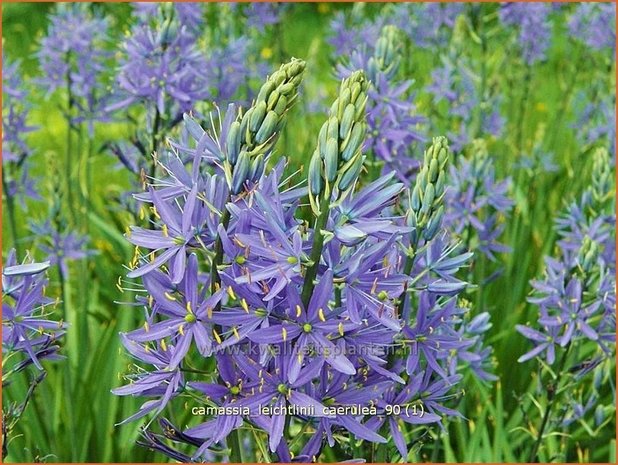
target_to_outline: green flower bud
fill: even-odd
[[[232,165],[236,163],[237,158],[240,151],[241,142],[240,131],[240,124],[238,121],[234,121],[231,125],[229,131],[227,135],[226,148],[227,146],[227,158]]]
[[[334,181],[337,175],[338,161],[338,145],[337,140],[333,138],[329,138],[326,147],[324,154],[324,159],[326,179],[330,182]]]
[[[313,155],[310,162],[309,169],[308,177],[309,185],[309,189],[312,195],[318,195],[321,193],[322,183],[322,176],[321,169],[322,161],[318,151],[316,150]]]
[[[263,121],[255,137],[256,142],[259,144],[263,144],[274,134],[276,129],[279,122],[279,115],[273,111],[269,111]]]
[[[290,107],[289,102],[289,98],[284,95],[280,95],[274,110],[278,115],[282,116],[287,110]]]
[[[361,122],[355,122],[350,134],[341,146],[342,150],[341,156],[344,161],[348,161],[361,149],[365,136],[366,131],[365,124]]]
[[[250,180],[257,181],[262,175],[264,171],[265,165],[265,161],[264,154],[260,153],[254,159],[251,164],[251,168],[250,173],[248,179]]]
[[[348,104],[345,109],[341,122],[339,130],[339,137],[343,139],[347,136],[351,129],[352,125],[354,121],[355,110],[355,106],[352,104]]]
[[[249,128],[253,133],[257,132],[266,114],[267,110],[267,106],[265,102],[261,101],[254,106],[252,113],[250,117]]]
[[[241,192],[244,184],[247,179],[249,173],[250,167],[250,162],[249,155],[246,151],[242,151],[239,155],[236,163],[233,170],[232,181],[232,193],[237,194]]]
[[[355,161],[352,165],[343,175],[339,184],[339,190],[343,191],[347,190],[355,182],[359,175],[363,165],[364,157],[358,155]]]

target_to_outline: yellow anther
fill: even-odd
[[[248,306],[247,301],[243,298],[240,303],[241,303],[241,306],[246,313],[249,313],[249,310]]]
[[[235,300],[236,300],[236,296],[232,287],[230,286],[227,288],[227,292],[230,297],[231,298]]]
[[[163,224],[162,228],[162,232],[164,237],[169,237],[169,235],[168,228],[166,224]]]
[[[285,327],[282,327],[282,333],[283,341],[286,341],[287,339],[287,331]]]
[[[180,325],[178,329],[179,333],[183,336],[185,335],[184,330],[184,325]]]
[[[153,307],[154,303],[154,297],[151,295],[148,296],[148,301],[149,307]]]
[[[299,305],[297,305],[296,308],[296,316],[297,318],[301,316],[302,310],[301,306]]]
[[[167,292],[164,293],[164,294],[167,299],[173,301],[177,300],[176,299],[176,297],[175,297],[171,294]]]
[[[238,340],[240,340],[240,336],[236,327],[232,327],[232,331],[234,335],[237,339]]]
[[[212,319],[213,314],[213,310],[212,307],[208,307],[207,310],[207,315],[208,319]]]
[[[146,332],[148,332],[150,328],[148,322],[144,322],[144,328]]]
[[[153,263],[156,257],[154,252],[151,252],[149,255],[151,263],[152,261]]]
[[[222,341],[221,338],[215,329],[213,327],[213,335],[217,343],[221,344]]]
[[[344,328],[342,322],[339,322],[338,327],[338,331],[341,336],[345,335],[344,334]]]
[[[152,206],[154,207],[151,207],[151,210],[157,219],[160,219],[161,218],[158,212],[156,207]]]
[[[161,346],[163,351],[167,351],[167,346],[165,340],[161,340]]]
[[[326,320],[323,309],[321,307],[318,311],[318,315],[319,319],[323,322],[327,321]]]
[[[145,216],[145,214],[144,207],[142,206],[139,211],[139,216],[140,220],[144,220]]]
[[[187,301],[186,304],[186,309],[188,313],[193,313],[192,310],[192,306],[190,301]]]

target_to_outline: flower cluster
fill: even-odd
[[[402,29],[409,37],[412,43],[417,47],[426,48],[443,46],[448,43],[449,37],[449,32],[454,28],[457,17],[463,13],[465,5],[461,3],[442,3],[427,2],[423,3],[404,3],[396,5],[392,14],[392,21]]]
[[[452,50],[442,57],[442,65],[433,70],[431,83],[427,86],[426,91],[431,94],[437,107],[444,101],[450,119],[455,130],[449,131],[448,136],[452,143],[453,150],[459,152],[472,140],[480,135],[489,135],[497,137],[503,132],[504,120],[500,110],[501,100],[499,95],[490,95],[488,89],[480,89],[477,83],[480,79],[471,66],[470,61],[459,53]]]
[[[102,80],[110,54],[105,48],[109,26],[106,18],[91,13],[87,4],[67,4],[59,4],[55,13],[50,16],[50,23],[47,35],[42,39],[40,48],[37,53],[43,75],[36,81],[47,90],[48,95],[59,89],[69,89],[67,114],[72,123],[88,122],[90,127],[96,121],[105,121],[110,118],[106,110],[108,93]],[[79,111],[74,113],[72,107],[76,107]]]
[[[497,182],[492,159],[483,140],[475,140],[470,149],[470,157],[459,156],[457,165],[451,166],[450,176],[451,186],[446,197],[447,210],[445,216],[445,222],[448,226],[449,231],[460,237],[466,245],[465,250],[478,250],[491,259],[495,259],[494,253],[508,252],[508,248],[497,241],[504,228],[503,221],[509,214],[514,202],[507,196],[511,182],[509,177]]]
[[[616,18],[616,6],[612,3],[582,3],[574,10],[568,22],[569,32],[588,46],[596,50],[609,49],[615,54],[616,40],[615,22]]]
[[[152,203],[155,219],[151,230],[133,228],[128,238],[134,244],[154,251],[134,261],[129,277],[140,277],[145,292],[138,302],[146,308],[145,326],[121,336],[128,352],[144,367],[127,376],[132,382],[115,390],[115,394],[151,397],[126,421],[159,416],[174,399],[190,399],[209,412],[203,422],[182,431],[161,419],[166,438],[198,447],[191,458],[198,461],[225,442],[239,455],[239,437],[249,428],[268,435],[268,450],[280,461],[316,460],[325,447],[337,444],[341,435],[370,443],[386,443],[390,432],[397,452],[405,459],[408,455],[406,434],[425,424],[441,424],[460,413],[446,406],[461,378],[458,370],[466,363],[483,379],[493,379],[486,371],[489,352],[481,349],[483,333],[490,327],[485,314],[468,321],[466,308],[456,297],[467,285],[456,276],[472,254],[457,255],[448,235],[441,231],[449,149],[445,139],[438,137],[427,151],[407,211],[398,206],[404,188],[390,173],[361,188],[357,178],[363,166],[362,144],[366,129],[365,114],[370,86],[364,74],[358,70],[342,81],[339,93],[320,132],[309,168],[307,188],[284,177],[284,160],[269,171],[264,169],[302,78],[304,63],[295,59],[267,78],[250,110],[238,112],[231,106],[215,133],[186,116],[184,125],[195,140],[195,148],[182,147],[165,162],[169,176],[138,197]],[[148,430],[141,443],[174,458],[186,457]],[[303,198],[309,196],[314,227],[303,221]],[[178,163],[181,152],[194,156],[187,166]],[[289,432],[299,427],[306,432],[293,442]],[[195,368],[210,365],[212,372]]]
[[[515,26],[519,28],[519,42],[523,59],[526,64],[531,65],[546,58],[546,53],[550,44],[551,32],[550,23],[547,18],[551,12],[551,5],[544,3],[527,3],[514,2],[502,4],[500,10],[500,19],[506,25]]]
[[[182,19],[177,8],[172,4],[160,4],[159,8],[158,21],[154,24],[139,22],[135,25],[123,44],[124,55],[119,65],[117,76],[117,83],[120,90],[110,109],[120,109],[137,102],[145,104],[147,108],[156,110],[160,116],[169,114],[172,120],[185,111],[191,110],[196,102],[206,97],[206,85],[202,72],[206,67],[205,58],[197,46],[196,39]]]
[[[535,358],[541,359],[554,370],[556,389],[560,394],[560,383],[572,382],[576,383],[589,373],[594,373],[595,380],[605,379],[608,375],[608,365],[615,357],[616,308],[614,182],[607,149],[598,149],[595,153],[595,159],[591,187],[587,189],[580,200],[570,205],[565,213],[557,221],[557,228],[561,238],[558,244],[559,251],[556,257],[546,257],[544,278],[531,282],[535,292],[529,301],[539,308],[538,321],[532,326],[517,325],[517,330],[535,346],[519,358],[520,363]],[[571,406],[573,410],[568,417],[573,420],[583,416],[586,410],[575,398],[565,399],[564,405]],[[596,381],[588,387],[591,398],[596,398],[600,384]],[[556,395],[548,395],[548,417]]]
[[[3,85],[2,92],[3,98],[2,139],[3,189],[6,195],[12,198],[18,198],[25,209],[25,198],[39,199],[39,195],[35,187],[36,181],[29,176],[30,156],[33,152],[26,140],[27,135],[36,129],[28,124],[30,106],[27,93],[23,84],[23,77],[20,72],[20,61],[11,62],[7,57],[3,55]]]
[[[3,370],[3,385],[12,374],[22,370],[30,365],[34,365],[38,370],[44,370],[40,362],[44,359],[59,359],[57,339],[63,335],[66,323],[50,320],[48,307],[56,301],[45,296],[44,292],[47,281],[44,273],[50,266],[49,262],[36,263],[28,260],[22,264],[18,264],[14,249],[9,255],[3,268],[2,276],[3,298],[3,321],[2,325],[3,339],[2,347],[4,360],[12,360],[11,370]],[[17,354],[22,354],[20,359]]]

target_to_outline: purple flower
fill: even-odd
[[[200,354],[206,357],[212,353],[213,344],[212,337],[212,316],[213,308],[220,302],[222,290],[205,299],[202,298],[198,285],[197,255],[191,254],[188,259],[186,271],[183,275],[183,280],[179,283],[180,295],[176,296],[169,292],[164,292],[156,278],[152,279],[148,276],[144,277],[144,287],[153,298],[153,303],[156,307],[156,315],[167,317],[161,321],[147,323],[143,328],[127,333],[127,338],[133,341],[141,343],[160,340],[164,338],[171,337],[174,341],[175,348],[173,357],[168,361],[170,369],[176,368],[181,362],[194,341]]]
[[[448,207],[444,219],[444,225],[455,234],[463,238],[468,248],[477,248],[490,259],[495,260],[494,254],[510,250],[497,241],[503,230],[504,225],[501,221],[509,215],[514,203],[508,196],[511,185],[511,179],[496,180],[495,171],[492,158],[489,157],[484,144],[477,141],[472,145],[472,159],[467,159],[459,156],[458,165],[451,166],[450,175],[451,185],[446,193],[445,200]]]
[[[80,234],[76,232],[62,230],[53,225],[51,221],[47,221],[39,225],[32,222],[30,226],[33,233],[39,237],[45,238],[46,242],[40,245],[40,249],[43,253],[47,254],[47,258],[52,265],[58,265],[61,273],[66,279],[69,275],[68,261],[79,260],[98,252],[85,248],[89,241],[89,237]]]
[[[608,48],[615,52],[616,33],[615,28],[616,5],[612,3],[580,3],[576,8],[571,15],[568,22],[569,30],[572,36],[576,37],[590,47],[597,50]]]
[[[108,19],[92,14],[87,4],[58,4],[56,13],[50,16],[50,24],[47,35],[41,42],[40,48],[37,53],[43,75],[36,81],[46,89],[48,95],[59,89],[66,88],[71,94],[70,106],[75,105],[79,110],[76,114],[70,113],[69,117],[74,123],[88,122],[91,133],[93,121],[109,121],[109,116],[105,109],[107,102],[107,94],[103,78],[111,53],[104,48],[107,41]]]
[[[264,416],[261,410],[266,405],[276,408],[275,413],[266,420],[266,429],[269,435],[269,447],[272,452],[276,451],[282,439],[285,420],[287,415],[281,411],[288,406],[295,406],[305,408],[312,408],[316,417],[324,416],[324,406],[316,399],[302,392],[300,388],[317,375],[324,362],[320,358],[315,359],[300,371],[295,382],[288,382],[287,363],[285,357],[278,357],[273,360],[273,364],[277,369],[269,371],[265,370],[253,360],[240,353],[236,358],[236,362],[249,378],[249,385],[259,386],[259,389],[255,389],[238,402],[237,406],[250,408],[251,416]]]
[[[443,306],[436,305],[435,298],[426,292],[421,294],[418,308],[415,317],[415,324],[404,326],[402,333],[406,343],[411,347],[406,363],[406,372],[411,376],[417,374],[424,362],[434,372],[446,379],[448,375],[439,362],[451,350],[461,350],[473,344],[473,340],[464,340],[445,323],[454,318],[457,312],[456,302],[453,298]]]
[[[545,59],[547,50],[549,48],[551,36],[551,25],[549,15],[551,11],[550,5],[545,3],[524,3],[514,2],[501,4],[500,11],[500,19],[506,25],[510,25],[519,27],[519,41],[524,61],[529,65]]]
[[[20,74],[20,61],[12,62],[3,55],[3,107],[2,130],[3,179],[5,183],[6,195],[19,199],[22,206],[26,210],[25,198],[40,199],[36,186],[36,179],[30,178],[29,159],[33,152],[26,140],[29,133],[38,129],[28,124],[30,106],[27,93],[24,89],[23,83],[24,79]]]
[[[421,408],[420,403],[415,402],[422,394],[420,390],[424,379],[424,373],[422,372],[416,376],[411,377],[409,382],[403,386],[392,386],[377,402],[380,414],[375,418],[370,420],[367,425],[379,430],[384,422],[388,423],[390,434],[396,447],[404,461],[407,459],[408,453],[407,443],[401,431],[398,421],[400,419],[405,422],[413,425],[439,423],[441,420],[440,416],[430,412],[421,414]]]
[[[135,25],[123,45],[124,54],[119,66],[117,81],[120,90],[116,97],[116,102],[108,107],[109,110],[124,108],[136,102],[146,103],[150,108],[156,108],[160,114],[165,114],[169,111],[173,117],[191,109],[196,102],[206,98],[206,84],[202,71],[206,66],[205,58],[196,46],[196,39],[188,32],[186,27],[173,18],[160,22],[155,28],[143,23]]]
[[[273,25],[279,23],[282,19],[281,17],[288,4],[282,3],[250,3],[245,10],[245,14],[247,18],[247,26],[254,28],[259,32],[263,32],[267,26]]]
[[[187,247],[195,244],[198,233],[194,221],[205,215],[204,209],[197,198],[197,186],[195,186],[188,195],[183,210],[179,209],[176,204],[172,205],[160,196],[160,193],[153,189],[150,193],[155,213],[161,220],[162,224],[161,229],[150,230],[139,227],[132,227],[127,239],[135,245],[149,249],[155,252],[161,252],[156,258],[129,273],[128,277],[134,278],[142,276],[168,262],[172,261],[172,283],[179,283],[185,274]]]
[[[51,313],[46,309],[55,301],[44,296],[45,287],[48,282],[43,273],[51,266],[49,262],[38,263],[32,262],[17,263],[14,249],[9,255],[3,268],[2,280],[3,294],[2,311],[3,315],[2,334],[2,342],[3,354],[18,353],[23,353],[26,359],[12,369],[11,373],[19,371],[31,363],[35,365],[37,369],[43,370],[41,363],[42,358],[53,359],[59,359],[56,353],[58,348],[54,343],[62,335],[67,324],[49,319]]]
[[[154,348],[150,345],[142,345],[121,334],[122,342],[126,350],[138,361],[155,367],[155,371],[138,372],[134,375],[129,376],[131,383],[125,386],[111,390],[114,394],[122,396],[131,395],[140,395],[156,398],[145,402],[138,411],[121,422],[126,423],[141,418],[151,412],[160,413],[173,397],[177,395],[184,382],[182,372],[176,367],[171,367],[171,362],[177,350],[174,346],[168,345],[163,341]]]

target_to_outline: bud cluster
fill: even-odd
[[[599,148],[594,152],[592,178],[592,187],[591,191],[593,204],[602,209],[613,196],[614,191],[615,191],[613,182],[614,180],[609,154],[606,148]]]
[[[320,196],[324,199],[329,198],[334,187],[344,194],[339,197],[344,198],[353,186],[362,168],[364,158],[362,154],[362,147],[366,133],[365,111],[367,100],[368,81],[362,71],[357,71],[342,81],[338,98],[333,103],[330,109],[329,118],[323,125],[319,134],[317,146],[313,154],[309,167],[309,191],[311,204],[314,213],[319,214],[319,201],[315,201]]]
[[[367,70],[368,76],[373,83],[377,83],[377,78],[380,74],[384,75],[387,79],[392,79],[399,68],[401,56],[401,40],[397,40],[398,28],[392,25],[387,25],[382,28],[381,33],[377,41],[375,50],[373,56],[369,58]]]
[[[305,61],[294,59],[281,66],[279,70],[272,74],[262,86],[253,105],[240,119],[232,123],[227,134],[226,143],[227,150],[225,163],[226,167],[226,173],[231,180],[232,193],[236,194],[240,192],[244,183],[248,179],[256,179],[262,174],[265,163],[265,158],[273,148],[285,123],[284,115],[295,102],[305,67]]]
[[[407,216],[408,226],[414,228],[412,234],[413,244],[419,240],[421,231],[425,240],[431,240],[439,230],[444,213],[444,208],[442,201],[445,191],[446,167],[450,152],[446,137],[435,137],[429,149],[425,151],[423,166],[416,179],[416,183],[412,191],[410,206]]]

